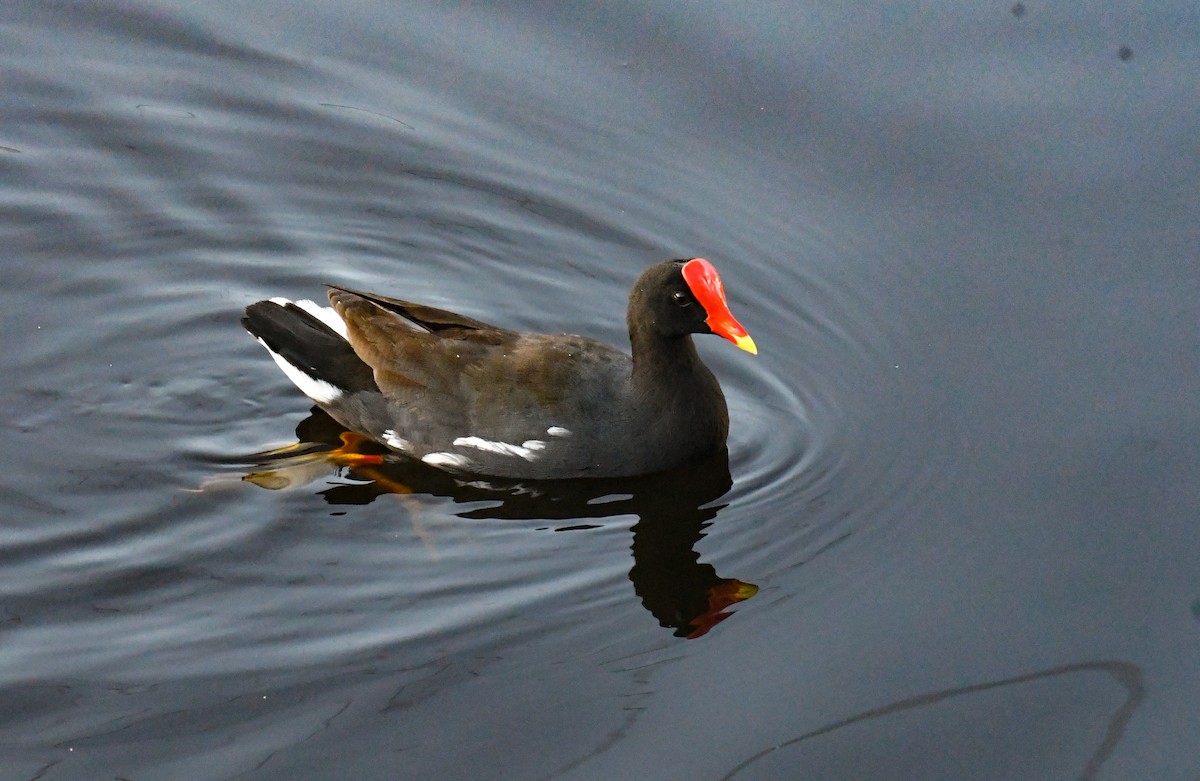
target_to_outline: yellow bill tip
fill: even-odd
[[[742,582],[733,594],[738,600],[746,600],[756,595],[760,589],[756,584]]]
[[[735,345],[739,348],[757,356],[757,348],[755,342],[748,334],[744,336],[737,336],[733,338]]]

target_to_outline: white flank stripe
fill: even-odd
[[[471,463],[467,457],[457,454],[442,452],[428,453],[421,460],[425,463],[437,467],[451,467],[455,468],[462,467],[468,467]]]
[[[256,338],[269,353],[283,372],[305,395],[318,404],[328,404],[340,398],[343,394],[342,390],[328,382],[310,376],[269,348],[263,339]]]
[[[569,437],[572,433],[569,429],[559,426],[551,426],[546,431],[547,434],[554,437]]]
[[[453,446],[470,447],[485,451],[504,455],[517,456],[532,461],[537,457],[536,452],[545,448],[545,442],[540,440],[527,440],[520,445],[496,441],[491,441],[475,436],[456,438],[453,442]]]
[[[397,435],[395,431],[389,429],[381,433],[385,444],[394,449],[402,451],[407,451],[411,450],[411,443]]]

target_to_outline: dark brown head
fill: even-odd
[[[631,293],[628,312],[630,333],[647,330],[663,337],[674,337],[697,333],[712,333],[728,339],[740,348],[756,355],[757,349],[753,340],[730,312],[719,275],[711,263],[701,258],[665,261],[651,266],[640,276]]]

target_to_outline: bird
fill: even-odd
[[[328,283],[329,307],[307,300],[273,298],[248,305],[241,324],[268,352],[286,376],[312,401],[345,428],[382,444],[392,451],[450,473],[534,480],[629,477],[654,473],[702,459],[725,449],[730,425],[726,402],[718,381],[696,352],[693,334],[715,334],[756,355],[757,345],[730,311],[719,273],[707,259],[666,260],[649,266],[633,284],[627,307],[630,352],[580,335],[517,332],[450,311]]]

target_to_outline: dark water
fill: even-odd
[[[1194,4],[973,4],[617,3],[583,12],[555,4],[17,3],[0,9],[0,239],[3,243],[3,471],[0,537],[0,779],[366,779],[1200,778],[1200,134],[1200,16]],[[433,470],[342,468],[320,460],[245,483],[247,453],[330,434],[238,322],[241,307],[264,296],[313,297],[328,280],[440,305],[515,328],[574,331],[622,344],[624,295],[641,268],[660,257],[705,255],[721,269],[734,311],[761,347],[757,359],[710,338],[700,348],[724,384],[733,418],[728,460],[640,481],[579,486],[461,485]]]

